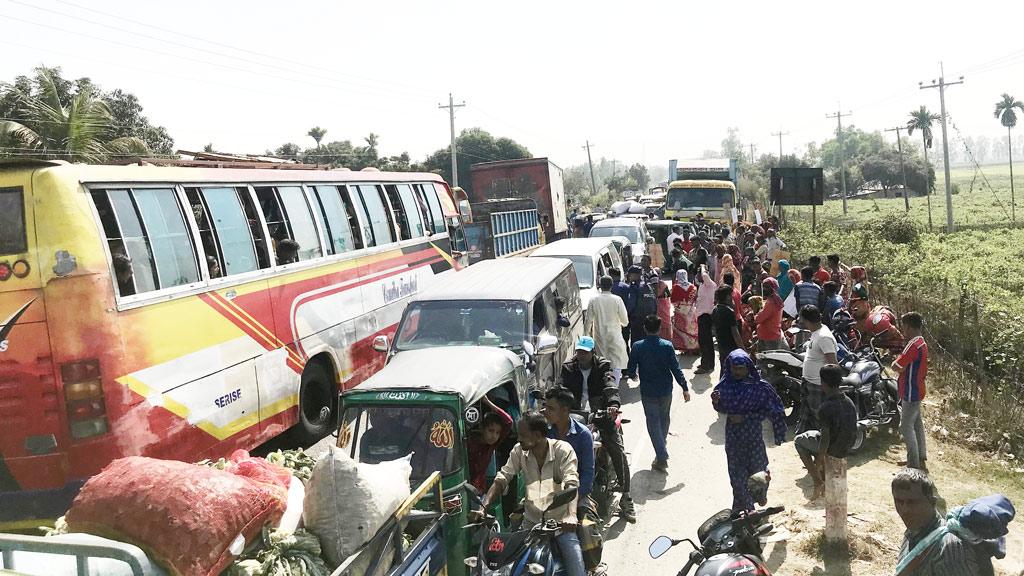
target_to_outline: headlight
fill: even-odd
[[[482,576],[510,576],[512,569],[512,565],[507,565],[503,566],[496,570],[490,570],[484,565],[481,572]]]
[[[542,565],[535,563],[530,563],[526,566],[528,574],[536,575],[540,575],[545,573],[545,569]]]

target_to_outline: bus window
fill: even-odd
[[[318,233],[313,218],[301,187],[297,186],[283,186],[281,187],[258,187],[254,188],[270,232],[277,264],[281,265],[299,261],[309,260],[322,255]]]
[[[416,186],[421,187],[424,195],[429,205],[433,220],[433,230],[437,233],[444,233],[446,229],[444,218],[435,187],[432,183],[416,184]]]
[[[397,188],[411,232],[412,237],[422,237],[426,234],[423,217],[417,201],[410,185],[406,184],[398,184]]]
[[[381,246],[395,241],[388,214],[388,209],[380,190],[378,186],[372,185],[360,185],[357,186],[366,214],[369,223],[368,230],[372,236],[372,241],[367,241],[367,246]]]
[[[353,216],[350,203],[346,197],[343,201],[343,195],[338,186],[313,186],[319,210],[325,224],[325,235],[327,242],[327,250],[329,254],[339,254],[362,247],[356,240],[356,228],[353,224]]]
[[[193,283],[199,281],[199,270],[194,249],[175,191],[169,188],[149,189],[130,189],[96,190],[91,193],[101,220],[110,250],[119,295],[126,296]]]
[[[27,242],[23,194],[22,187],[10,187],[8,188],[0,188],[0,254],[4,255],[21,253],[27,251]]]
[[[384,188],[392,210],[393,221],[396,222],[400,240],[406,240],[412,238],[409,221],[395,185],[385,185]]]
[[[250,272],[266,266],[262,248],[258,257],[257,240],[262,244],[262,230],[255,234],[254,228],[258,228],[248,215],[245,205],[251,203],[247,189],[225,187],[187,188],[186,194],[192,207],[207,260],[211,278]]]

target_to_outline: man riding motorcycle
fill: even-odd
[[[610,362],[594,353],[594,339],[584,336],[577,342],[574,359],[563,363],[557,385],[568,389],[574,396],[576,404],[572,409],[590,413],[605,410],[608,416],[596,416],[594,420],[595,426],[600,433],[602,444],[607,450],[616,474],[622,494],[620,501],[620,516],[632,524],[636,522],[635,510],[630,494],[630,475],[621,432],[615,426],[616,416],[621,405],[618,388],[611,370]]]

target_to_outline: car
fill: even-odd
[[[603,238],[615,236],[625,236],[631,242],[633,262],[623,265],[639,264],[643,256],[648,254],[648,245],[653,243],[653,239],[648,232],[644,220],[638,218],[622,217],[604,219],[594,225],[589,236],[593,238]]]
[[[541,247],[529,254],[529,258],[541,257],[569,259],[573,264],[580,292],[580,297],[585,314],[590,300],[598,294],[598,280],[608,273],[609,268],[616,267],[621,269],[622,264],[616,243],[610,238],[573,238],[560,240]]]

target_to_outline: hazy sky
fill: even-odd
[[[948,81],[964,74],[966,83],[946,92],[950,115],[965,134],[999,136],[1005,133],[993,116],[994,104],[1004,90],[1024,100],[1024,25],[1012,2],[715,2],[416,1],[412,2],[210,1],[0,0],[0,80],[10,80],[39,64],[62,67],[67,77],[88,76],[105,88],[121,88],[137,94],[152,122],[166,126],[180,149],[199,149],[210,141],[218,150],[257,153],[289,141],[312,146],[305,132],[316,124],[328,129],[327,139],[361,139],[371,131],[379,134],[382,154],[409,152],[415,160],[448,143],[448,114],[438,108],[450,91],[469,104],[457,112],[457,128],[479,126],[497,135],[508,135],[564,167],[585,161],[584,140],[595,142],[594,156],[665,165],[669,158],[697,157],[705,148],[717,149],[729,126],[737,126],[744,143],[753,142],[761,152],[779,149],[772,132],[789,131],[782,144],[787,154],[829,137],[836,124],[824,116],[840,107],[854,115],[843,120],[869,130],[904,124],[908,111],[922,104],[939,111],[938,90],[918,90],[918,81],[936,79],[943,59]]]

